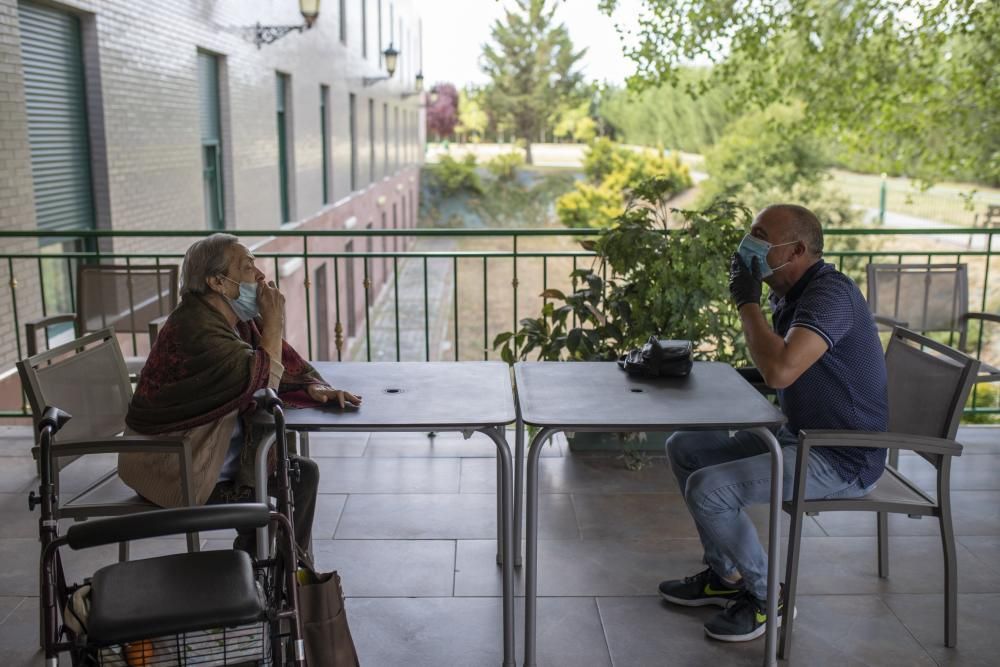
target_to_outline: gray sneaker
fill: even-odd
[[[744,591],[740,586],[734,586],[725,582],[710,567],[697,574],[680,580],[670,580],[659,583],[659,591],[662,598],[674,604],[691,607],[713,605],[726,608]]]

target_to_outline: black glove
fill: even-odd
[[[737,252],[732,257],[729,279],[729,287],[732,298],[738,309],[748,303],[754,303],[759,305],[762,292],[762,287],[760,275],[759,260],[756,256],[751,258],[751,267],[747,267]]]

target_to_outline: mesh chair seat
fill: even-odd
[[[99,516],[107,516],[159,509],[159,507],[141,496],[123,482],[117,472],[113,471],[61,505],[61,511],[68,517],[85,518],[91,516],[91,511],[100,508]]]
[[[899,474],[891,468],[887,468],[878,482],[876,488],[867,495],[857,498],[846,498],[838,499],[838,503],[845,503],[845,510],[849,510],[852,502],[894,503],[904,505],[932,508],[934,504],[930,503],[922,496],[901,480]]]
[[[263,620],[265,612],[261,594],[254,577],[252,561],[246,552],[235,550],[175,554],[142,560],[118,563],[100,569],[93,575],[88,639],[93,645],[104,646],[178,633],[242,625]]]

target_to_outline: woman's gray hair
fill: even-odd
[[[237,236],[225,233],[216,233],[204,239],[197,241],[188,248],[184,257],[181,274],[181,295],[191,293],[204,294],[207,290],[206,280],[211,276],[225,275],[228,269],[229,257],[228,248],[240,242]]]

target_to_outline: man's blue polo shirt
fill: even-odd
[[[856,284],[831,264],[820,261],[809,268],[781,300],[772,292],[773,329],[784,338],[792,327],[804,327],[821,336],[829,349],[790,386],[777,392],[782,409],[788,419],[788,427],[795,435],[802,429],[832,429],[874,431],[886,431],[888,426],[887,375],[882,347],[870,309]],[[876,482],[884,471],[886,449],[838,448],[816,448],[817,452],[827,460],[847,482],[857,479],[866,487]]]

